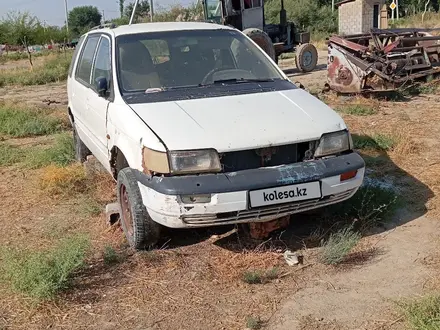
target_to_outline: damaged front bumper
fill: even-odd
[[[155,221],[167,227],[175,228],[196,227],[241,223],[270,221],[280,217],[313,209],[341,202],[353,196],[364,180],[365,164],[362,158],[356,152],[341,156],[274,167],[261,168],[228,173],[166,177],[149,177],[141,172],[137,172],[138,183],[144,204],[151,218]],[[269,188],[278,189],[281,198],[283,190],[298,187],[308,187],[309,183],[312,198],[293,196],[285,200],[267,205],[252,207],[251,192],[264,190]],[[187,196],[195,196],[207,198],[206,202],[188,203]],[[340,176],[348,173],[353,174],[346,178]],[[301,194],[302,189],[297,189]]]

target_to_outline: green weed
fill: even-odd
[[[259,318],[256,318],[252,316],[248,316],[246,319],[246,328],[249,329],[256,330],[261,329],[263,324]]]
[[[355,150],[356,149],[372,149],[382,151],[388,151],[392,149],[396,146],[397,142],[396,138],[392,136],[381,134],[376,134],[372,136],[360,135],[352,135]]]
[[[321,244],[322,250],[321,249],[320,261],[326,264],[331,265],[335,265],[343,261],[345,258],[357,244],[362,236],[353,230],[351,226],[346,228],[342,229],[335,233],[331,234],[327,241],[323,241]]]
[[[106,265],[111,265],[116,263],[119,262],[120,258],[116,251],[110,246],[106,246],[103,253],[103,260]]]
[[[15,146],[12,146],[6,143],[0,143],[0,166],[9,166],[14,164],[20,161],[22,157],[22,153],[21,149]]]
[[[403,311],[404,316],[407,323],[411,329],[418,330],[436,330],[440,329],[440,295],[432,295],[413,302],[408,302],[399,304]]]
[[[51,164],[63,167],[68,165],[74,162],[75,158],[75,154],[72,135],[67,133],[65,134],[60,134],[56,137],[54,145],[53,145],[48,148],[37,148],[27,151],[27,153],[25,161],[25,165],[30,168],[38,168],[46,166]]]
[[[75,272],[82,268],[85,263],[86,254],[89,248],[89,238],[79,235],[65,239],[51,249],[46,251],[34,251],[10,249],[3,250],[1,267],[2,273],[1,277],[11,285],[12,289],[36,299],[49,299],[53,297],[60,291],[69,287],[73,276]]]
[[[41,109],[20,108],[10,105],[0,105],[0,133],[14,137],[24,137],[44,135],[52,134],[58,132],[63,128],[63,124],[60,119],[52,117],[48,111]]]
[[[347,201],[337,204],[331,206],[326,209],[327,216],[330,222],[335,223],[335,222],[350,223],[356,222],[357,229],[363,232],[378,225],[382,225],[390,221],[393,214],[400,205],[401,201],[393,190],[387,189],[380,186],[370,185],[366,185],[361,187],[355,195]]]
[[[351,104],[353,105],[348,105],[337,110],[343,113],[352,115],[363,116],[373,115],[377,113],[377,109],[373,107],[365,105],[355,104]]]
[[[277,279],[279,275],[279,271],[278,268],[273,268],[266,271],[256,270],[251,270],[244,272],[243,276],[242,280],[246,283],[251,284],[263,284],[271,281],[272,280]]]

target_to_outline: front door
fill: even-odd
[[[86,126],[94,128],[90,132],[101,156],[104,164],[108,161],[107,116],[107,112],[110,101],[109,98],[112,93],[110,92],[112,88],[111,73],[111,55],[110,48],[111,42],[108,36],[103,35],[100,39],[96,53],[91,74],[91,89],[87,95],[86,103],[87,115],[85,118]],[[99,96],[97,88],[97,81],[103,78],[107,79],[108,89],[109,87],[107,95]]]

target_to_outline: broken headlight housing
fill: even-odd
[[[322,135],[314,156],[318,158],[326,156],[335,155],[351,149],[352,143],[351,134],[346,130],[330,133]]]
[[[219,157],[217,151],[213,149],[207,149],[205,150],[174,151],[170,151],[168,154],[171,173],[178,174],[198,173],[217,172],[221,172],[221,166]]]

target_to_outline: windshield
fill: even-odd
[[[148,33],[119,36],[116,41],[117,57],[117,68],[121,92],[143,92],[172,89],[186,87],[196,87],[214,84],[222,84],[245,83],[255,81],[269,81],[283,78],[276,68],[253,43],[237,31],[220,29],[212,30],[173,31],[168,32]]]

